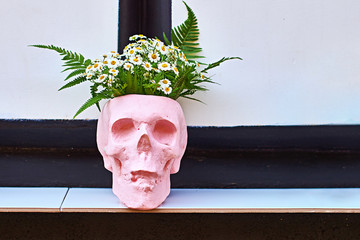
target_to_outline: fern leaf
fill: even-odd
[[[77,78],[76,78],[73,80],[69,82],[60,88],[58,91],[74,86],[86,81],[87,80],[85,76],[81,76]]]
[[[185,54],[188,59],[200,58],[201,56],[195,54],[201,51],[201,48],[197,47],[199,45],[195,43],[194,42],[198,41],[199,37],[199,32],[197,19],[194,13],[190,7],[184,2],[182,3],[184,3],[186,7],[188,12],[188,17],[186,21],[185,19],[185,22],[178,26],[173,28],[171,32],[171,39],[174,45],[178,46]]]
[[[167,45],[171,45],[170,41],[169,40],[166,36],[164,32],[163,33],[163,37],[166,44]]]
[[[78,53],[75,53],[71,51],[67,50],[63,48],[52,45],[31,45],[29,46],[40,48],[52,50],[57,52],[62,56],[63,56],[62,60],[65,61],[65,65],[63,66],[72,66],[67,64],[76,63],[85,67],[88,60],[85,60],[84,56]]]
[[[85,73],[86,72],[82,69],[78,69],[74,71],[69,74],[65,79],[65,81],[71,78],[72,77]]]
[[[74,116],[73,119],[77,116],[82,112],[93,105],[99,103],[101,100],[111,98],[105,94],[99,94],[95,96],[94,96],[86,101],[79,109]]]
[[[207,70],[211,69],[218,66],[222,63],[226,61],[234,59],[243,60],[242,58],[238,57],[223,57],[223,58],[219,60],[216,62],[209,64],[208,65],[206,68],[201,71],[202,72],[207,72]]]

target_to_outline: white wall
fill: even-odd
[[[118,18],[118,0],[108,0],[104,1],[90,0],[13,0],[1,2],[0,17],[1,36],[0,40],[1,52],[0,64],[3,68],[0,72],[1,87],[0,92],[0,118],[59,119],[71,119],[78,109],[90,96],[88,86],[79,86],[62,91],[56,91],[64,84],[63,80],[68,74],[59,72],[63,71],[61,58],[57,53],[49,50],[27,47],[31,44],[51,44],[81,53],[86,57],[94,59],[111,50],[117,50]],[[83,113],[80,118],[97,118],[99,112],[95,107]]]
[[[213,79],[222,85],[209,85],[210,91],[195,95],[207,105],[191,101],[180,100],[185,112],[188,125],[214,125],[218,126],[249,125],[338,124],[360,124],[360,29],[357,25],[360,21],[360,1],[352,0],[186,0],[198,17],[201,34],[200,41],[207,62],[215,61],[224,56],[241,56],[245,60],[228,62],[211,72]],[[70,119],[84,101],[89,98],[88,86],[80,86],[59,92],[56,90],[63,85],[66,74],[62,73],[60,57],[54,52],[26,47],[30,44],[54,44],[82,53],[89,58],[96,58],[105,52],[116,50],[117,36],[118,0],[97,1],[93,0],[13,0],[4,2],[0,8],[1,38],[0,78],[2,83],[0,91],[0,118],[61,119]],[[173,0],[173,25],[177,25],[186,19],[186,10],[181,0]],[[99,114],[95,107],[81,114],[78,118],[96,118]]]
[[[360,1],[356,0],[217,0],[187,0],[188,5],[192,8],[198,17],[200,30],[200,40],[203,52],[209,62],[215,61],[223,56],[241,56],[245,60],[241,62],[234,61],[227,63],[213,71],[215,81],[222,84],[210,86],[210,91],[205,94],[198,95],[207,105],[185,103],[184,108],[190,124],[225,125],[330,124],[360,124]],[[185,8],[180,0],[173,0],[173,24],[177,25],[183,21]]]

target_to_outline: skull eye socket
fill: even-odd
[[[170,145],[174,141],[176,133],[176,128],[174,124],[167,120],[160,120],[156,122],[156,123],[153,130],[153,137],[159,142],[166,145]]]
[[[135,127],[132,119],[128,118],[123,118],[125,119],[120,119],[115,122],[112,126],[111,132],[114,140],[117,141],[118,141],[121,139],[125,138],[132,133],[135,129]]]

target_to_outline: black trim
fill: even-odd
[[[120,0],[119,3],[119,34],[118,51],[122,53],[122,49],[129,43],[129,37],[135,34],[143,34],[149,37],[157,37],[163,40],[163,31],[170,40],[171,22],[171,0]]]
[[[317,126],[249,126],[227,127],[188,127],[188,147],[192,148],[209,150],[214,149],[253,151],[278,151],[282,150],[287,151],[360,151],[360,125],[319,125]],[[30,120],[22,119],[14,120],[0,119],[0,146],[7,147],[28,147],[81,148],[96,148],[96,130],[97,120]]]
[[[181,170],[178,174],[172,175],[172,187],[207,188],[258,188],[279,187],[283,188],[292,187],[360,187],[360,130],[360,125],[330,125],[328,126],[275,126],[253,127],[188,127],[189,136],[188,147],[182,162]],[[111,187],[111,174],[104,169],[101,157],[96,148],[96,120],[0,120],[0,186],[60,186],[83,187]]]

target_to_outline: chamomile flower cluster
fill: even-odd
[[[92,82],[97,86],[101,86],[114,92],[114,96],[118,96],[130,93],[158,95],[168,96],[173,98],[177,98],[184,87],[184,82],[189,74],[194,77],[205,80],[207,78],[197,70],[201,66],[195,62],[189,62],[183,52],[177,47],[173,45],[167,45],[159,39],[149,38],[141,34],[129,37],[130,43],[124,49],[122,54],[113,51],[103,55],[101,58],[91,62],[87,67],[85,73],[86,79]]]

